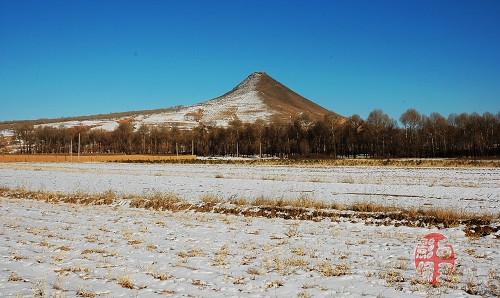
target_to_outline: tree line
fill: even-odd
[[[175,126],[141,126],[137,128],[130,122],[122,121],[115,130],[109,131],[82,126],[68,128],[23,124],[14,128],[14,147],[19,154],[40,154],[77,152],[77,144],[80,144],[80,153],[171,154],[193,154],[201,156],[244,156],[285,157],[311,155],[329,156],[335,158],[371,157],[376,158],[403,158],[496,157],[500,156],[500,112],[495,115],[487,112],[482,115],[475,113],[450,114],[447,118],[437,113],[423,115],[414,109],[409,109],[399,117],[400,125],[381,110],[375,109],[364,119],[357,115],[341,119],[334,114],[325,115],[322,120],[314,121],[305,113],[289,122],[277,118],[269,122],[258,120],[254,123],[246,123],[236,120],[226,127],[219,127],[200,125],[191,130],[182,130]]]

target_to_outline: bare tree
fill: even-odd
[[[422,127],[422,117],[419,112],[412,108],[410,108],[404,113],[400,116],[400,121],[403,125],[405,129],[405,137],[406,143],[405,141],[407,156],[417,157],[418,151],[418,141],[417,143],[418,132]]]
[[[15,136],[18,141],[19,145],[19,150],[21,154],[25,153],[28,154],[32,153],[32,148],[34,141],[34,126],[29,124],[24,124],[24,123],[14,128],[14,132]]]
[[[123,153],[130,154],[132,149],[132,136],[134,132],[134,129],[132,124],[128,122],[121,122],[117,128],[113,132],[113,139],[115,146],[115,151]]]
[[[371,144],[370,145],[371,152],[373,157],[378,156],[385,156],[389,154],[387,148],[391,148],[392,142],[392,138],[390,134],[391,130],[396,127],[396,121],[391,118],[380,109],[374,109],[368,116],[365,123],[365,127],[367,132],[366,137],[370,138],[366,141]]]
[[[0,152],[5,153],[7,150],[7,146],[8,142],[6,137],[2,134],[0,132]]]

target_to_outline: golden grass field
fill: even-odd
[[[0,162],[105,162],[128,161],[163,161],[186,160],[193,160],[197,157],[193,155],[135,155],[115,154],[95,155],[81,155],[79,156],[75,155],[71,156],[67,154],[2,154],[0,157]]]
[[[500,160],[496,159],[480,159],[458,158],[439,158],[435,159],[425,158],[388,158],[384,159],[372,158],[348,158],[326,159],[305,158],[301,159],[287,158],[239,159],[198,158],[191,163],[212,164],[231,164],[254,165],[268,165],[291,166],[320,166],[330,167],[335,166],[364,167],[373,166],[396,167],[428,167],[432,168],[436,167],[485,168],[496,168],[500,167]]]

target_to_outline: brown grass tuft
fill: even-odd
[[[130,203],[130,207],[139,208],[158,210],[164,211],[165,210],[169,210],[173,211],[178,209],[178,206],[181,201],[178,197],[172,194],[156,192],[155,193],[146,195],[146,196],[133,199]]]
[[[334,266],[333,266],[329,263],[325,261],[315,264],[314,268],[317,272],[326,277],[334,277],[351,274],[350,268],[345,264],[338,264]]]
[[[122,288],[134,289],[134,284],[133,284],[131,275],[128,273],[126,269],[125,269],[123,275],[118,275],[117,278],[117,283],[122,286]]]

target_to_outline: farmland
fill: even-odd
[[[30,297],[34,295],[53,297],[78,296],[84,297],[177,296],[307,297],[320,296],[366,297],[465,296],[471,295],[496,296],[500,294],[500,270],[498,218],[500,211],[500,168],[462,167],[303,166],[220,164],[30,163],[0,163],[1,208],[0,249],[3,261],[0,270],[0,296]],[[444,283],[433,286],[421,280],[413,264],[415,245],[429,232],[441,232],[455,248],[456,268]],[[414,220],[405,220],[394,215],[401,211],[418,214]],[[469,223],[478,218],[489,230],[476,234],[478,227]],[[440,214],[453,215],[456,220],[446,221]]]
[[[190,160],[195,160],[197,156],[191,155],[142,155],[136,154],[132,155],[120,154],[85,154],[79,155],[75,154],[73,155],[67,154],[0,154],[0,162],[112,162],[123,161],[127,162],[148,161],[167,161]]]

